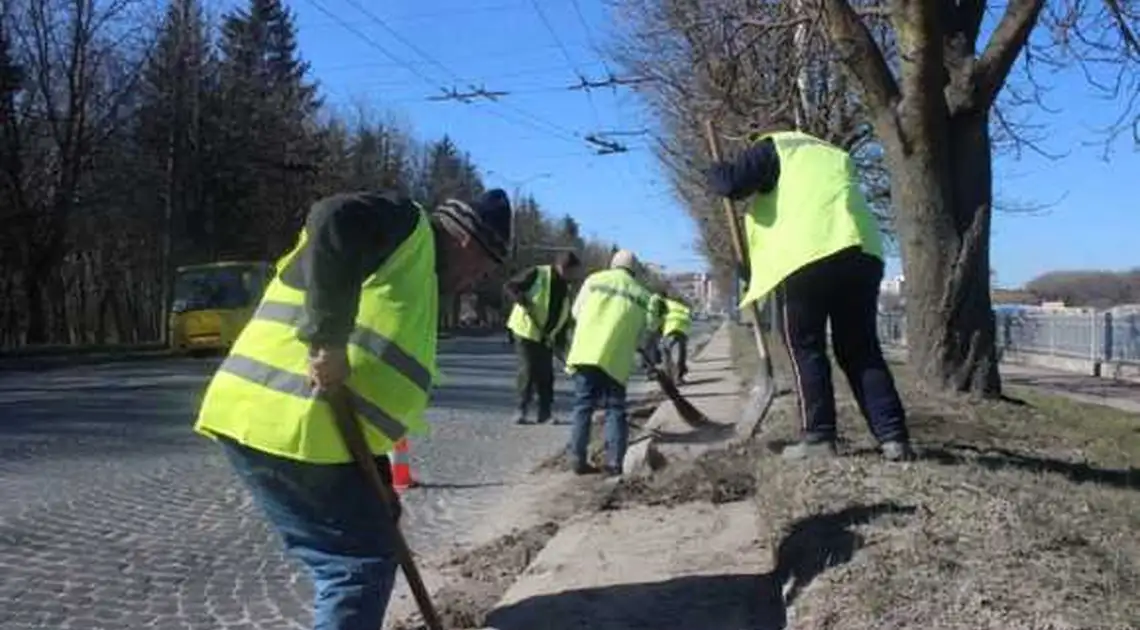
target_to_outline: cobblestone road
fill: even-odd
[[[0,373],[0,630],[51,629],[108,630],[143,628],[173,630],[306,628],[311,587],[281,555],[277,545],[211,443],[190,433],[194,410],[215,361],[186,359],[97,365],[40,372]],[[455,339],[442,342],[441,365],[447,380],[432,409],[433,436],[412,443],[413,472],[424,485],[405,494],[406,530],[411,545],[421,554],[441,553],[463,538],[467,523],[484,516],[501,499],[507,485],[565,443],[566,426],[517,427],[511,424],[514,358],[501,337],[483,339]],[[559,408],[567,411],[568,382],[559,379]]]

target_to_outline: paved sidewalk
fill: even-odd
[[[1140,382],[1110,379],[1055,370],[1047,368],[1018,364],[1003,363],[1000,367],[1004,385],[1009,386],[1030,388],[1049,394],[1062,396],[1080,402],[1105,406],[1140,415]]]
[[[1140,415],[1140,382],[1107,378],[1018,363],[1004,362],[998,366],[1005,386],[1028,388],[1042,393],[1064,397],[1079,402],[1100,405]],[[905,349],[893,346],[884,348],[889,360],[905,362],[908,357]]]
[[[500,601],[487,623],[488,629],[502,630],[590,628],[596,630],[639,628],[707,629],[776,628],[783,626],[782,607],[770,604],[775,591],[761,578],[772,562],[755,554],[756,542],[769,536],[751,501],[718,506],[700,502],[669,506],[641,507],[583,514],[568,520]],[[742,410],[740,380],[733,369],[728,326],[719,328],[699,355],[691,359],[688,383],[680,389],[716,426],[696,429],[683,422],[671,404],[664,403],[646,424],[652,435],[648,440],[671,466],[747,437],[751,427],[737,426]]]
[[[487,619],[489,630],[580,630],[626,630],[632,628],[652,628],[656,630],[763,630],[783,627],[786,619],[773,581],[765,577],[773,569],[770,559],[756,553],[757,543],[769,535],[761,530],[762,520],[753,501],[717,506],[695,502],[673,507],[639,507],[613,512],[603,512],[568,522],[540,553]]]

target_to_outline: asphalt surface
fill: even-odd
[[[172,630],[308,628],[311,593],[309,582],[281,553],[278,544],[212,444],[190,431],[200,396],[217,359],[171,359],[78,366],[45,371],[0,373],[0,630],[51,629],[114,630],[140,628]],[[509,485],[566,443],[569,426],[515,426],[512,422],[515,359],[503,336],[442,340],[440,364],[446,379],[431,410],[432,436],[412,442],[413,476],[424,485],[406,492],[404,530],[417,554],[442,553],[463,540],[471,522],[491,517]],[[569,381],[559,376],[555,412],[569,412]]]

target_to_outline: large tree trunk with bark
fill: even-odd
[[[848,70],[855,76],[890,165],[892,196],[905,271],[910,358],[925,387],[992,398],[1001,396],[1001,382],[997,367],[994,323],[989,284],[989,252],[992,211],[992,161],[989,114],[1019,52],[1024,48],[1045,0],[1017,0],[1009,3],[980,56],[975,50],[987,5],[983,2],[946,3],[924,0],[892,3],[890,19],[897,47],[898,77],[851,3],[846,0],[823,0],[829,33]]]
[[[973,113],[949,117],[943,133],[933,133],[926,141],[910,142],[907,150],[897,143],[888,143],[888,158],[891,163],[893,201],[900,209],[896,225],[902,248],[907,304],[907,335],[910,357],[924,385],[933,390],[966,393],[986,397],[1000,397],[1001,385],[995,350],[995,324],[989,285],[989,249],[992,213],[992,170],[988,115]]]

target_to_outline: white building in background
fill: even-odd
[[[696,272],[684,272],[682,273],[666,274],[665,278],[674,289],[691,304],[694,310],[707,312],[712,310],[716,310],[720,297],[710,275],[706,273]]]
[[[891,278],[886,278],[881,282],[880,291],[881,294],[887,295],[902,296],[905,285],[905,277],[902,275],[898,275]]]

